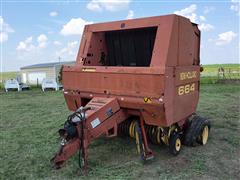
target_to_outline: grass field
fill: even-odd
[[[212,64],[210,65],[203,65],[204,70],[201,74],[201,83],[208,84],[212,83],[213,84],[220,82],[222,82],[223,79],[232,80],[240,80],[240,65],[238,64]],[[220,67],[224,68],[224,72],[225,78],[221,73],[219,77],[218,70]]]
[[[17,72],[0,72],[0,89],[1,89],[5,86],[3,84],[6,80],[11,79],[16,79],[16,78],[19,74],[19,72],[15,71]]]
[[[239,121],[240,117],[239,113],[240,87],[237,85],[220,85],[222,84],[209,85],[203,84],[201,87],[201,93],[200,102],[198,108],[198,113],[203,116],[208,117],[212,123],[212,127],[209,141],[206,146],[200,146],[192,148],[184,146],[181,152],[176,158],[169,154],[166,146],[151,146],[155,153],[155,159],[150,163],[143,165],[139,157],[136,153],[135,141],[128,138],[118,138],[108,139],[103,137],[93,142],[90,147],[89,151],[90,171],[88,176],[83,176],[78,169],[78,156],[77,154],[69,160],[63,169],[56,171],[51,169],[49,160],[56,151],[59,145],[57,131],[62,125],[69,113],[65,104],[63,96],[61,92],[49,92],[43,93],[37,89],[21,92],[10,92],[8,93],[0,92],[0,105],[1,118],[0,131],[1,147],[0,156],[1,160],[0,167],[0,179],[107,179],[240,179],[239,158],[240,151],[239,132],[240,132]]]
[[[17,72],[0,72],[0,82],[1,82],[8,79],[16,79],[16,76],[20,73],[16,71]]]
[[[204,69],[204,72],[217,72],[219,67],[224,67],[222,68],[229,69],[238,70],[240,69],[240,65],[238,64],[210,64],[208,65],[203,65]]]

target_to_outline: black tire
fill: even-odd
[[[184,133],[184,141],[183,141],[185,145],[189,146],[193,146],[193,147],[197,145],[197,142],[199,142],[199,137],[202,132],[203,128],[207,125],[210,131],[210,122],[205,118],[203,118],[199,116],[194,116],[190,122],[189,123],[188,127]]]
[[[178,155],[181,150],[182,145],[181,140],[180,134],[176,132],[173,132],[170,137],[169,142],[169,152],[173,155],[175,156]]]

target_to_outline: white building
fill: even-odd
[[[40,84],[44,78],[51,79],[55,79],[58,83],[58,78],[60,70],[63,64],[64,65],[72,65],[76,62],[72,61],[68,61],[70,62],[58,62],[48,63],[38,64],[22,67],[20,68],[21,80],[24,83],[33,85]]]

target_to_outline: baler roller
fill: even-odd
[[[167,145],[168,145],[168,140],[172,131],[177,131],[177,128],[174,126],[168,129],[167,133],[164,133],[164,129],[161,127],[149,125],[145,125],[144,127],[146,132],[147,139],[153,144],[159,145],[163,143]],[[123,136],[128,136],[132,138],[136,138],[136,128],[137,122],[136,118],[132,118],[125,121],[118,125],[118,134]]]

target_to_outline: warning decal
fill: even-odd
[[[99,118],[97,118],[91,122],[92,128],[94,128],[98,126],[101,122],[100,122]]]
[[[144,102],[147,103],[151,103],[152,101],[150,97],[144,97]]]

